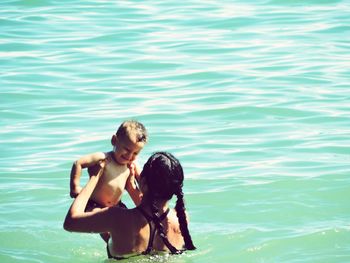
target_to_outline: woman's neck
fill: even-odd
[[[138,206],[140,207],[144,210],[150,213],[152,213],[152,204],[149,198],[146,197],[148,196],[144,196],[142,200],[140,205]],[[158,200],[154,201],[158,211],[161,214],[165,212],[168,208],[168,201],[166,200]]]

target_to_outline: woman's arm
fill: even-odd
[[[66,216],[63,226],[65,230],[75,232],[95,232],[97,233],[108,232],[110,228],[110,222],[112,222],[110,214],[111,214],[111,209],[107,208],[107,207],[97,211],[89,212],[84,211],[86,207],[88,201],[96,186],[101,175],[103,174],[104,162],[101,162],[101,168],[97,174],[91,176],[87,184],[76,198],[70,208]]]
[[[134,162],[128,166],[130,171],[130,173],[126,183],[126,189],[130,196],[136,206],[140,205],[142,197],[142,194],[138,186],[140,170],[136,163]]]

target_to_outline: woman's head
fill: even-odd
[[[141,183],[146,183],[147,187],[147,193],[145,193],[150,203],[152,210],[152,217],[155,223],[159,233],[160,233],[164,243],[172,253],[179,253],[183,250],[178,250],[170,244],[164,232],[163,226],[161,222],[156,201],[169,200],[176,194],[177,199],[175,208],[177,215],[182,236],[183,236],[185,244],[184,249],[194,250],[195,248],[188,229],[187,218],[185,211],[184,196],[182,189],[184,177],[183,169],[180,163],[172,154],[165,152],[155,152],[148,160],[144,166],[141,175],[141,180],[145,180]]]
[[[167,200],[171,199],[174,194],[179,194],[182,190],[184,176],[182,167],[180,163],[172,154],[165,152],[156,152],[150,157],[144,166],[141,174],[141,178],[145,179],[148,189],[148,194],[154,199],[163,199]]]

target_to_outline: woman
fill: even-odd
[[[144,166],[140,176],[140,187],[143,194],[143,198],[141,204],[137,207],[133,209],[125,209],[117,207],[104,208],[90,212],[84,212],[87,203],[104,169],[100,169],[96,176],[92,176],[87,185],[74,201],[67,214],[64,224],[64,229],[68,231],[81,232],[92,232],[97,233],[110,232],[110,238],[107,244],[107,251],[109,258],[114,258],[118,259],[127,257],[132,255],[147,254],[153,251],[169,251],[174,254],[181,253],[184,249],[195,250],[188,228],[187,218],[185,211],[182,188],[184,177],[182,167],[178,160],[171,154],[164,152],[157,152],[150,157]],[[175,209],[168,210],[168,202],[175,194],[177,197]],[[104,167],[103,161],[100,167]]]

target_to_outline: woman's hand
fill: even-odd
[[[137,167],[136,163],[133,162],[133,163],[128,164],[128,166],[130,173],[126,183],[126,187],[125,187],[136,206],[137,206],[141,203],[142,195],[142,194],[139,188],[139,178],[140,176]]]
[[[70,191],[70,194],[71,198],[76,198],[79,194],[81,192],[82,188],[81,186],[78,186],[76,187]]]
[[[100,177],[103,173],[105,165],[106,167],[106,162],[108,162],[108,160],[104,159],[106,160],[100,160],[99,162],[92,166],[88,167],[88,172],[91,179],[92,176],[96,176]]]
[[[137,182],[138,183],[140,179],[140,175],[139,170],[136,163],[135,162],[131,162],[133,163],[128,164],[128,166],[130,173],[130,177],[135,178]]]

